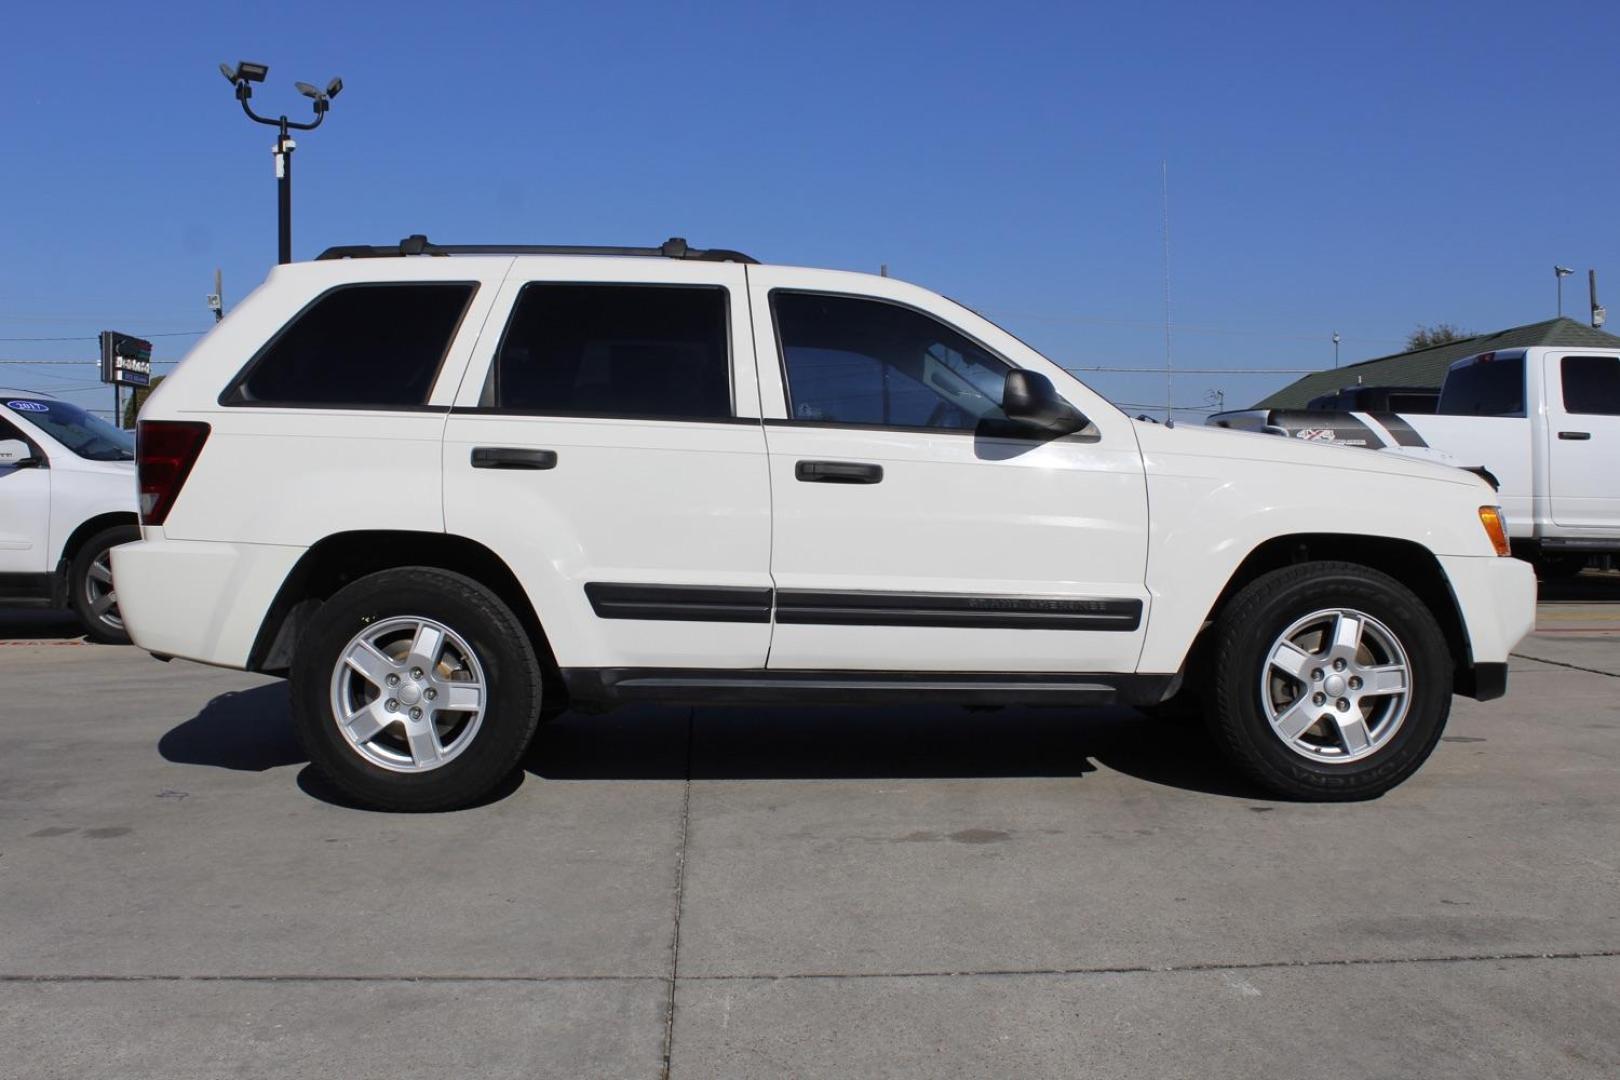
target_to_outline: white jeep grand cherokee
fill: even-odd
[[[282,266],[193,350],[144,407],[137,440],[144,541],[113,551],[124,620],[137,643],[155,654],[291,676],[294,724],[315,765],[352,798],[380,807],[426,811],[476,801],[516,768],[539,721],[571,704],[850,702],[1154,706],[1196,692],[1219,743],[1245,773],[1276,793],[1312,799],[1368,798],[1411,776],[1439,740],[1454,692],[1485,699],[1503,694],[1508,652],[1533,623],[1534,575],[1507,551],[1492,489],[1462,470],[1259,435],[1137,422],[993,323],[938,295],[888,277],[774,266],[673,240],[655,249],[439,247],[415,236],[395,248],[335,248],[313,263]]]

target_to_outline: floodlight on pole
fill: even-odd
[[[294,84],[299,93],[312,99],[314,121],[301,123],[292,121],[285,115],[273,118],[256,114],[248,102],[252,96],[252,83],[266,81],[268,65],[242,60],[234,67],[226,63],[218,65],[222,74],[235,88],[235,96],[247,116],[253,121],[278,128],[278,140],[273,148],[278,184],[278,263],[291,262],[291,159],[297,143],[290,137],[290,131],[309,131],[319,127],[330,107],[330,101],[344,88],[341,78],[334,77],[323,90],[311,84],[300,82]]]
[[[1557,285],[1557,315],[1562,318],[1562,283],[1564,278],[1573,274],[1574,270],[1571,268],[1555,265],[1555,277]]]

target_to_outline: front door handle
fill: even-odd
[[[883,469],[881,465],[856,462],[824,461],[806,461],[798,461],[795,468],[796,479],[803,482],[847,484],[876,484],[883,480]]]
[[[1560,440],[1577,441],[1583,441],[1590,440],[1591,436],[1590,432],[1580,431],[1561,431],[1557,433]]]
[[[471,452],[471,464],[472,468],[493,469],[548,470],[557,466],[558,454],[553,450],[500,447],[474,447]]]

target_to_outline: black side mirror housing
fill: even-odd
[[[1002,399],[1002,409],[1008,419],[1023,427],[1035,429],[1049,436],[1067,435],[1084,429],[1089,422],[1081,412],[1057,393],[1051,380],[1037,372],[1015,369],[1006,376]]]

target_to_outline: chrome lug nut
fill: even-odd
[[[1312,703],[1319,707],[1324,705],[1326,701],[1326,695],[1320,692],[1318,692],[1312,695]]]
[[[1346,662],[1342,659],[1336,659],[1333,663],[1333,669],[1336,671],[1343,671],[1346,666]]]
[[[1312,670],[1311,677],[1313,681],[1320,681],[1323,679],[1324,675],[1323,671],[1319,668]]]
[[[412,707],[409,714],[412,720],[420,720],[422,716],[422,709],[419,707]]]
[[[390,698],[386,702],[386,707],[388,711],[397,711],[399,707],[399,703],[397,699]]]
[[[413,679],[421,679],[423,675],[422,669],[418,667],[413,667],[411,670],[411,675]]]
[[[1347,699],[1341,698],[1336,702],[1337,709],[1342,712],[1349,711],[1350,703]]]
[[[430,687],[424,691],[424,697],[428,700],[435,700],[437,696],[437,692],[436,689]]]
[[[1348,684],[1349,688],[1353,691],[1358,691],[1362,688],[1363,684],[1362,680],[1358,677],[1353,676],[1349,679]]]
[[[396,674],[388,674],[386,681],[390,687],[396,686],[400,683],[400,677]]]

